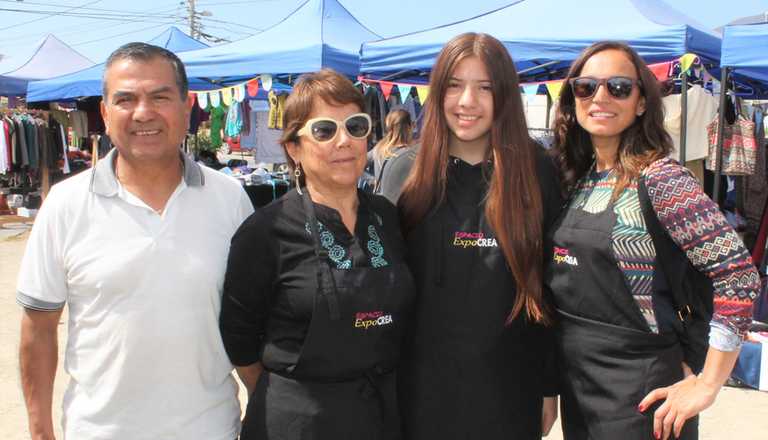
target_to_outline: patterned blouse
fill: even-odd
[[[714,293],[714,312],[710,345],[724,351],[731,351],[739,346],[751,321],[753,300],[757,298],[760,286],[759,276],[744,245],[715,204],[703,191],[697,179],[686,169],[673,160],[666,158],[652,163],[644,172],[649,197],[661,224],[695,267],[713,281]],[[637,182],[632,182],[619,196],[613,206],[618,219],[613,231],[612,249],[618,265],[640,310],[652,331],[659,332],[652,303],[654,268],[656,252],[651,238],[647,231],[640,205]],[[576,189],[571,207],[593,213],[604,211],[609,205],[616,179],[615,174],[610,171],[591,173],[583,178]]]

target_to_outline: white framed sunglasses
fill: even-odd
[[[365,113],[355,113],[340,121],[327,117],[319,117],[308,120],[302,128],[297,133],[299,136],[306,135],[319,143],[324,143],[333,141],[336,137],[339,131],[339,127],[343,126],[349,136],[356,139],[361,139],[365,138],[371,133],[372,121],[369,115]]]

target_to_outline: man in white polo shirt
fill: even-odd
[[[135,42],[119,48],[108,59],[105,73],[102,112],[108,134],[116,147],[92,169],[55,185],[44,203],[33,228],[19,274],[17,300],[24,308],[21,331],[20,367],[32,439],[54,439],[51,413],[53,384],[57,361],[57,325],[65,303],[69,313],[65,366],[71,378],[63,401],[63,429],[67,440],[145,439],[232,440],[238,436],[240,412],[236,387],[218,329],[221,292],[231,236],[253,209],[243,189],[233,179],[198,165],[181,154],[180,149],[188,124],[187,79],[182,62],[166,49]]]

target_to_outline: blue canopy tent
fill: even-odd
[[[756,97],[768,97],[768,48],[768,23],[761,24],[726,26],[724,30],[722,45],[722,53],[721,66],[730,68],[737,77],[751,78],[762,83],[762,87],[758,84],[758,89],[755,93]]]
[[[365,41],[376,40],[382,38],[363,26],[336,0],[307,0],[283,20],[268,29],[245,39],[227,44],[180,55],[190,77],[224,80],[234,80],[253,77],[258,74],[266,73],[274,75],[312,72],[328,66],[346,75],[355,76],[359,70],[359,46]]]
[[[726,26],[723,33],[721,66],[720,73],[721,82],[726,90],[731,84],[730,79],[734,79],[741,83],[747,83],[752,89],[750,94],[752,98],[768,97],[768,54],[765,50],[768,46],[768,23],[761,24]],[[717,201],[720,196],[720,176],[722,172],[722,160],[717,160],[716,178],[714,184],[713,199]],[[721,92],[720,99],[719,127],[724,127],[724,111],[726,100],[726,94]],[[722,159],[723,131],[721,128],[718,132],[717,152],[718,158]]]
[[[452,37],[465,32],[486,32],[503,41],[520,70],[534,69],[545,63],[549,69],[565,69],[585,47],[599,40],[619,40],[629,43],[648,63],[668,61],[689,52],[694,53],[707,60],[718,60],[720,56],[720,39],[700,26],[691,26],[692,20],[670,7],[660,0],[581,0],[576,3],[565,3],[560,0],[520,0],[496,10],[459,22],[401,36],[363,44],[361,51],[361,71],[367,73],[390,74],[394,72],[430,70],[442,46]]]
[[[27,102],[52,101],[62,101],[91,96],[100,96],[102,92],[102,79],[105,66],[105,62],[80,71],[66,75],[46,80],[30,82],[27,87]],[[176,53],[207,47],[207,45],[192,38],[177,28],[172,26],[156,37],[148,41],[148,43],[165,48]],[[190,86],[198,89],[210,88],[209,83],[200,83],[190,78]]]
[[[14,62],[9,60],[0,64],[0,96],[21,96],[26,94],[28,82],[38,80],[50,78],[78,71],[93,66],[93,62],[51,34],[48,34],[31,52],[28,56],[20,57],[21,62]]]

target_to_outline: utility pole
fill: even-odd
[[[196,20],[197,19],[197,15],[195,7],[195,0],[188,0],[188,14],[190,36],[195,39],[199,38],[199,31],[198,24]]]

